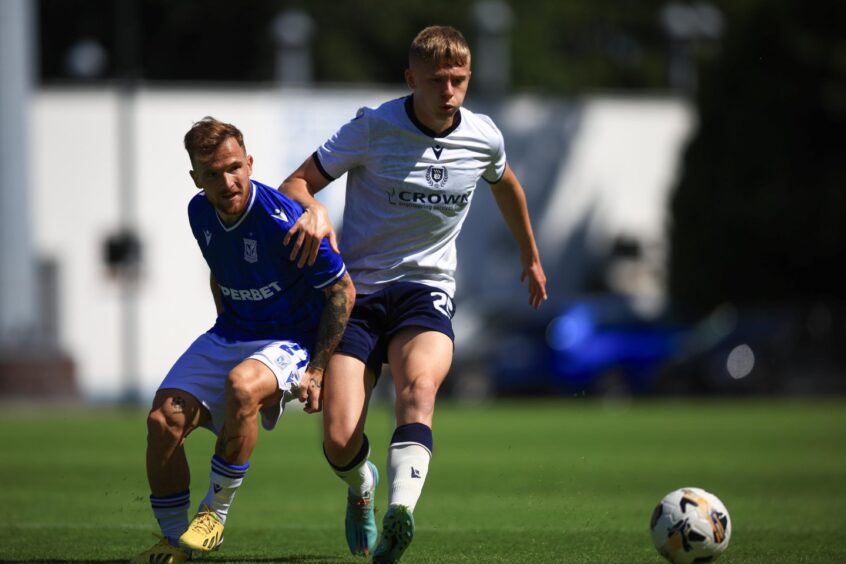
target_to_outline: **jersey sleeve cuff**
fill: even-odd
[[[482,177],[487,183],[491,185],[496,184],[501,181],[504,176],[505,172],[504,170],[503,172],[498,178],[494,180],[490,180],[484,177],[485,176]]]
[[[334,276],[328,280],[318,285],[314,286],[316,290],[317,289],[322,289],[335,283],[339,279],[346,273],[346,268],[345,264],[342,264],[342,267],[338,273]]]
[[[312,156],[313,161],[321,174],[330,182],[334,181],[336,178],[330,175],[325,169],[320,161],[319,157],[317,152],[315,151]]]

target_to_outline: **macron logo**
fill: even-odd
[[[213,484],[213,487],[214,493],[218,493],[221,491],[222,487],[218,484]]]
[[[205,230],[204,233],[205,239],[207,246],[210,244],[210,239],[211,241],[212,234],[209,230]]]
[[[276,207],[272,216],[276,219],[278,219],[287,222],[288,220],[287,216],[286,215],[281,209],[277,208]]]
[[[421,477],[419,471],[411,467],[411,478],[420,479]]]

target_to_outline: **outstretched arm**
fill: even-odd
[[[355,289],[349,274],[345,273],[339,281],[324,290],[326,299],[310,361],[305,373],[300,383],[298,394],[299,400],[305,402],[304,410],[310,414],[321,410],[323,374],[330,358],[342,336],[346,327],[355,299]]]
[[[531,225],[524,191],[517,178],[510,167],[506,164],[506,169],[501,180],[491,186],[497,205],[520,249],[520,257],[522,266],[521,281],[528,279],[529,303],[534,309],[538,309],[543,301],[547,299],[546,284],[546,277],[541,264]]]
[[[279,190],[293,200],[302,205],[305,211],[290,229],[283,242],[287,245],[294,238],[290,260],[298,260],[297,265],[301,269],[306,263],[313,265],[316,259],[321,241],[324,237],[328,237],[329,243],[333,251],[339,252],[336,239],[336,234],[330,220],[325,206],[316,200],[313,196],[330,182],[322,174],[311,156],[279,186]]]

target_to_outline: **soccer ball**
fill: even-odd
[[[686,487],[668,493],[657,505],[653,511],[650,524],[652,538],[656,548],[666,559],[675,564],[684,564],[700,562],[711,562],[717,559],[728,546],[731,535],[731,521],[727,510],[724,505],[715,495],[700,488]]]

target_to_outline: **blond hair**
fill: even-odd
[[[409,52],[409,63],[420,62],[432,62],[439,66],[463,66],[470,63],[470,50],[467,42],[461,32],[451,26],[429,26],[420,31],[412,42]]]
[[[193,165],[196,157],[206,157],[212,154],[230,137],[234,138],[242,148],[246,151],[242,132],[234,125],[220,121],[207,115],[202,120],[195,122],[184,138],[184,144]]]

